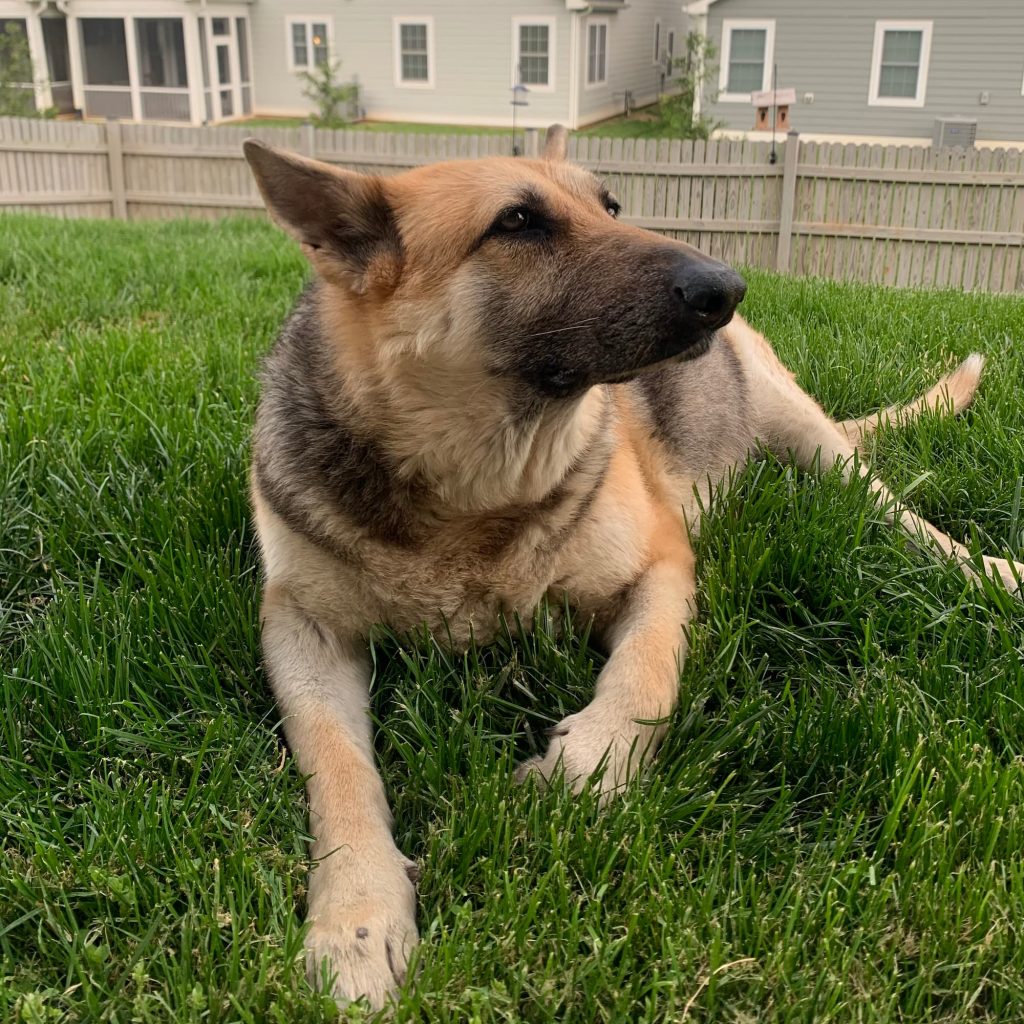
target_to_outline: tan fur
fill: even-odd
[[[837,424],[855,446],[864,451],[867,440],[880,426],[900,426],[928,411],[944,414],[958,414],[970,404],[978,387],[984,364],[984,357],[975,352],[961,363],[956,370],[945,376],[923,395],[908,404],[890,406],[870,416],[841,421]]]
[[[527,418],[485,354],[486,311],[493,288],[514,287],[524,308],[557,285],[512,249],[474,246],[500,208],[529,188],[567,225],[566,267],[605,251],[609,239],[634,251],[675,245],[610,219],[591,176],[564,162],[565,131],[552,131],[541,162],[503,159],[432,166],[373,183],[256,146],[246,150],[273,215],[299,240],[324,281],[310,312],[328,350],[326,364],[345,386],[344,412],[387,460],[393,487],[415,482],[408,532],[389,542],[374,534],[374,521],[313,486],[297,492],[282,450],[289,438],[290,408],[257,428],[252,492],[266,581],[262,616],[266,663],[299,769],[308,776],[314,867],[310,880],[308,949],[311,978],[325,971],[339,1000],[365,996],[378,1006],[400,985],[417,935],[411,865],[394,845],[383,787],[375,771],[369,721],[367,636],[376,622],[404,631],[424,623],[460,644],[491,637],[505,614],[529,618],[540,600],[568,598],[595,623],[610,651],[590,704],[555,727],[548,752],[520,767],[519,776],[549,780],[558,770],[577,789],[592,777],[606,797],[622,787],[653,753],[675,705],[689,622],[695,611],[696,578],[689,531],[698,526],[700,505],[732,470],[762,445],[806,468],[840,462],[853,475],[855,446],[884,421],[898,426],[927,409],[958,412],[973,397],[982,363],[976,356],[911,405],[838,425],[799,387],[763,337],[737,316],[718,332],[713,348],[682,375],[660,377],[653,393],[633,382],[596,384],[570,400],[542,404]],[[916,541],[956,560],[971,579],[977,575],[964,547],[899,505],[881,482],[871,480],[888,516]],[[354,214],[352,249],[339,248],[318,219],[317,195]],[[629,291],[631,270],[612,249],[593,277]],[[675,440],[663,417],[671,383],[688,396],[678,409],[686,442]],[[379,201],[394,217],[400,242],[365,235]],[[984,569],[1015,590],[1022,566],[986,557]],[[312,193],[295,187],[297,174]]]

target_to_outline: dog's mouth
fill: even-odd
[[[666,346],[667,354],[660,354],[655,358],[635,368],[602,378],[601,383],[612,384],[626,382],[663,368],[668,365],[688,362],[698,358],[708,352],[717,335],[717,330],[703,332],[690,338],[680,350],[674,345]]]

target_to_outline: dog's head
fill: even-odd
[[[581,393],[593,384],[628,379],[665,360],[690,358],[705,351],[717,330],[728,322],[746,290],[743,280],[732,269],[681,243],[618,221],[619,203],[591,173],[565,160],[566,131],[558,126],[549,131],[543,160],[501,158],[434,164],[388,178],[364,176],[247,141],[244,150],[270,213],[298,241],[337,302],[383,345],[408,344],[418,355],[458,372],[470,363],[490,375],[543,397],[556,398]]]

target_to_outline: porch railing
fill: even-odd
[[[189,122],[191,119],[189,89],[185,88],[147,87],[140,90],[142,118],[146,120],[177,121]]]
[[[131,91],[128,86],[86,86],[84,90],[84,108],[86,116],[92,117],[126,119],[133,119]]]

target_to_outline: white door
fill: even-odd
[[[251,89],[248,52],[247,18],[209,15],[205,20],[207,50],[210,55],[209,82],[212,103],[210,112],[214,120],[220,120],[238,117],[251,112]]]

